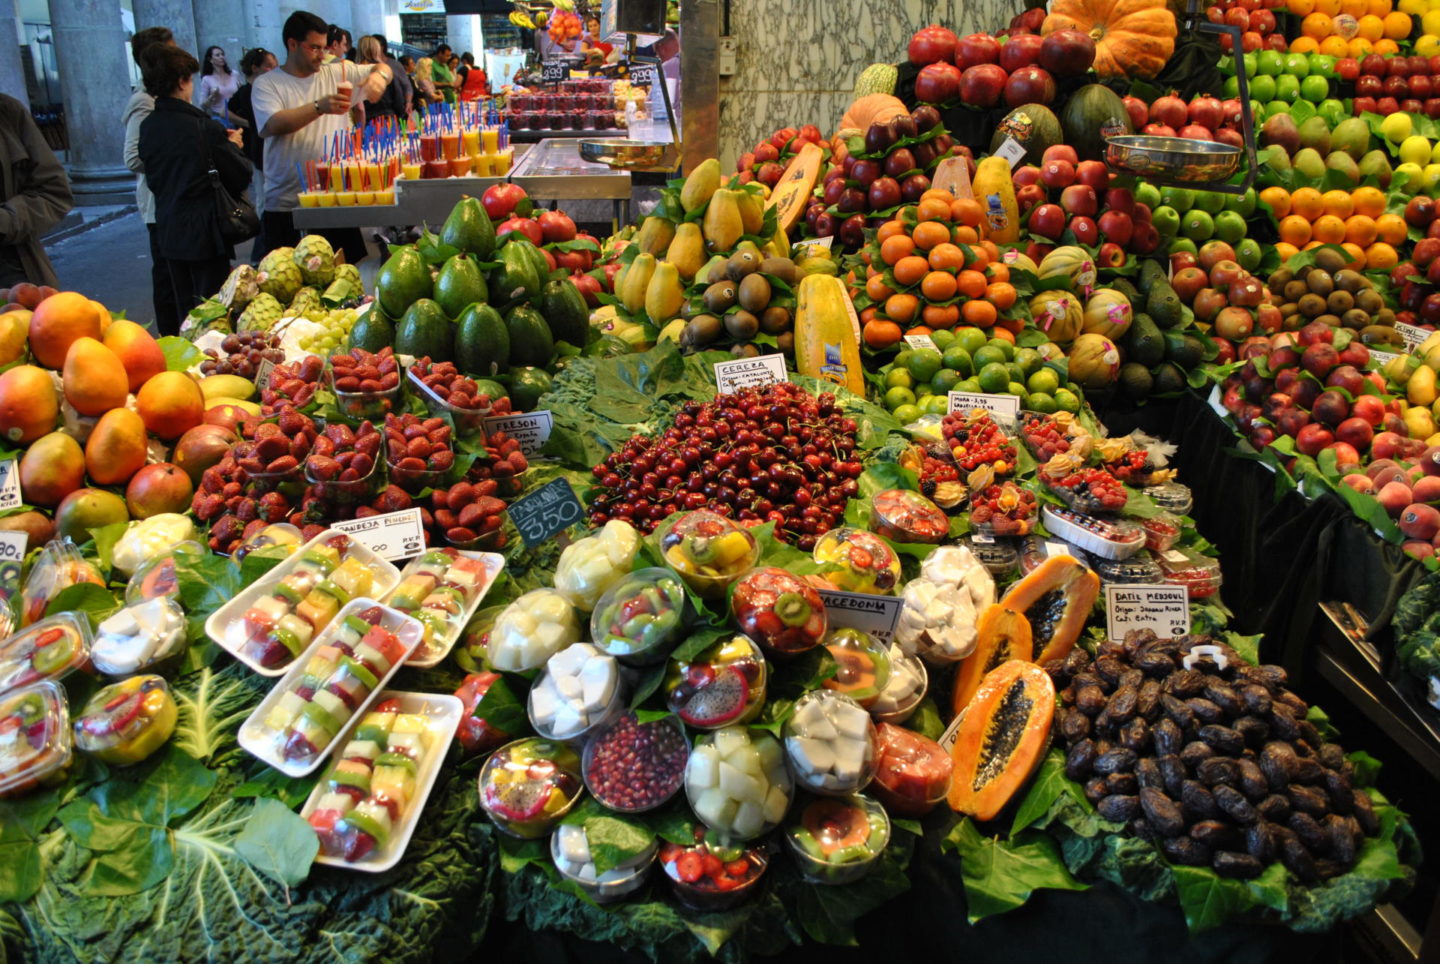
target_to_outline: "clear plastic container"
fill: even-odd
[[[759,557],[759,546],[752,534],[732,520],[708,510],[696,510],[681,516],[661,535],[660,544],[665,560],[698,595],[707,600],[722,600],[730,586],[755,565]]]
[[[885,594],[893,593],[898,587],[901,575],[901,565],[897,554],[888,544],[874,534],[862,529],[842,526],[825,533],[819,537],[812,552],[813,559],[818,563],[838,566],[823,573],[824,578],[841,590],[860,593]]]
[[[627,665],[642,666],[661,662],[683,637],[690,614],[690,607],[680,578],[672,570],[655,567],[632,572],[610,587],[599,600],[590,618],[590,635],[600,649]]]
[[[1146,534],[1146,548],[1153,552],[1162,552],[1173,547],[1182,535],[1182,525],[1178,517],[1168,512],[1162,512],[1154,517],[1136,520]]]
[[[1142,550],[1136,555],[1124,560],[1114,560],[1098,559],[1095,563],[1095,570],[1103,582],[1119,584],[1153,585],[1164,581],[1164,573],[1148,551]]]
[[[178,715],[178,708],[165,680],[158,675],[140,675],[104,687],[94,694],[74,722],[74,741],[81,751],[111,765],[124,766],[139,763],[161,748],[174,731]]]
[[[569,811],[584,792],[580,759],[574,749],[564,743],[539,737],[530,737],[511,742],[497,750],[486,763],[479,776],[479,803],[492,822],[503,832],[525,839],[539,838],[550,832],[558,821]]]
[[[822,642],[828,628],[827,612],[815,587],[803,578],[778,567],[764,567],[751,570],[736,583],[731,598],[731,613],[740,629],[769,652],[782,656],[791,656],[807,651]]]
[[[458,437],[473,438],[484,434],[484,420],[493,414],[493,407],[478,408],[464,408],[452,406],[421,380],[412,366],[407,372],[406,381],[412,394],[421,399],[428,413],[433,416],[448,417],[453,425]]]
[[[1048,505],[1043,508],[1044,522],[1051,533],[1086,551],[1103,559],[1120,560],[1129,558],[1145,547],[1146,533],[1138,524],[1124,520],[1111,521]]]
[[[574,607],[558,591],[541,587],[526,593],[511,603],[499,615],[488,634],[486,653],[489,664],[495,669],[507,672],[522,672],[539,668],[553,655],[581,639],[583,631]]]
[[[1143,492],[1158,506],[1179,516],[1188,516],[1193,506],[1193,495],[1189,487],[1182,483],[1171,481],[1144,488]]]
[[[415,618],[424,628],[424,639],[407,664],[421,669],[435,666],[445,658],[504,567],[504,558],[498,554],[467,552],[451,548],[426,549],[402,570],[397,584],[384,600],[386,604]]]
[[[531,725],[540,735],[550,739],[579,742],[593,729],[615,718],[624,708],[624,694],[617,661],[589,643],[575,643],[550,657],[529,690],[527,710]]]
[[[387,413],[396,410],[403,382],[398,382],[392,389],[373,391],[343,391],[334,387],[333,369],[327,363],[325,378],[326,387],[334,394],[338,411],[347,422],[358,423],[365,420],[376,422],[382,421]]]
[[[136,569],[127,582],[125,598],[127,605],[134,605],[162,597],[172,597],[178,594],[178,582],[176,572],[176,555],[184,555],[196,560],[208,553],[198,542],[186,540],[165,553],[148,560]]]
[[[667,670],[665,681],[667,707],[688,726],[704,729],[713,729],[732,724],[743,724],[756,718],[763,708],[766,694],[768,670],[762,649],[748,636],[738,633],[713,644],[688,661],[672,660]]]
[[[1034,492],[1008,480],[971,493],[969,516],[973,531],[993,537],[1024,536],[1032,532],[1036,521],[1038,504]]]
[[[783,729],[786,755],[791,773],[799,785],[810,791],[827,795],[848,795],[864,788],[873,779],[875,772],[875,726],[865,709],[848,697],[834,691],[822,689],[804,694],[797,702]]]
[[[63,612],[47,617],[0,641],[0,693],[44,680],[60,680],[75,670],[89,668],[92,636],[88,618],[73,612]]]
[[[21,626],[27,626],[42,619],[51,601],[65,589],[73,585],[89,582],[104,587],[105,581],[93,565],[84,559],[68,537],[59,537],[46,544],[32,565],[20,594]]]
[[[385,440],[382,432],[379,445],[372,460],[369,472],[360,479],[342,481],[338,479],[321,481],[312,476],[309,457],[302,463],[304,480],[320,498],[335,506],[355,505],[370,502],[382,488],[385,477],[379,470],[379,464],[384,457]]]
[[[46,680],[0,695],[0,798],[14,798],[42,786],[54,785],[64,779],[73,757],[73,742],[65,691],[57,682]]]
[[[233,554],[237,562],[242,561],[251,551],[268,550],[278,554],[282,551],[288,556],[299,550],[304,542],[303,535],[299,528],[288,523],[269,524],[236,549]]]
[[[1168,550],[1158,555],[1159,566],[1164,571],[1164,582],[1186,586],[1191,599],[1205,598],[1215,594],[1220,587],[1222,580],[1220,566],[1218,560],[1190,549],[1181,548]]]
[[[639,855],[628,859],[603,872],[598,871],[591,854],[584,827],[580,825],[560,825],[551,837],[550,847],[552,860],[561,877],[574,883],[594,900],[601,903],[621,899],[638,890],[645,882],[655,862],[659,843],[653,843]]]
[[[869,707],[878,699],[890,676],[890,663],[887,645],[871,635],[852,628],[836,628],[827,636],[824,645],[838,666],[835,674],[821,683],[824,688],[847,696],[863,707]]]
[[[642,543],[640,533],[629,523],[622,520],[610,520],[599,530],[572,543],[562,551],[554,579],[555,588],[577,608],[592,612],[598,607],[600,598],[615,584],[628,576]]]
[[[817,884],[838,885],[851,883],[865,876],[888,845],[891,832],[890,820],[883,806],[869,797],[854,794],[843,797],[817,798],[805,804],[785,831],[784,837],[803,877]]]
[[[105,675],[119,677],[141,672],[159,673],[177,667],[186,650],[186,618],[183,610],[174,598],[161,596],[132,603],[120,609],[100,623],[91,646],[91,659],[96,669]]]
[[[246,475],[253,490],[256,494],[264,494],[277,491],[283,486],[303,485],[305,481],[303,462],[298,462],[294,467],[274,472],[262,471],[247,471]]]
[[[964,543],[992,576],[1004,576],[1013,572],[1021,562],[1020,553],[1011,539],[997,539],[987,535],[973,533],[965,539]]]
[[[1031,535],[1022,540],[1019,549],[1019,561],[1022,574],[1026,575],[1038,568],[1048,559],[1049,555],[1045,540],[1037,536]]]
[[[583,771],[587,789],[604,807],[621,812],[641,812],[656,809],[670,800],[682,788],[690,748],[682,726],[676,717],[671,716],[641,724],[634,713],[626,712],[613,722],[596,730],[586,744],[583,755]]]
[[[920,817],[927,813],[947,797],[953,769],[951,758],[938,743],[914,731],[887,723],[880,723],[876,729],[876,774],[869,791],[895,816]]]
[[[676,896],[686,906],[697,911],[719,911],[735,907],[755,893],[770,862],[770,850],[765,844],[743,847],[724,840],[713,830],[697,826],[695,832],[696,844],[685,846],[666,841],[660,845],[659,860]]]
[[[684,782],[688,802],[698,818],[726,840],[744,842],[764,835],[779,825],[789,807],[793,791],[793,781],[785,763],[785,752],[779,741],[768,733],[741,726],[730,726],[698,736],[687,763]]]
[[[899,724],[911,717],[928,691],[928,672],[922,659],[914,655],[908,655],[897,645],[892,643],[888,650],[890,669],[889,677],[879,696],[868,708],[872,718],[879,722]]]
[[[949,517],[930,500],[917,492],[904,489],[890,489],[875,493],[871,500],[872,511],[870,529],[882,537],[896,542],[934,544],[941,544],[949,536]]]

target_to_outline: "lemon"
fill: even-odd
[[[1399,10],[1413,17],[1418,16],[1422,16],[1427,11],[1428,6],[1424,0],[1400,0],[1398,7]]]
[[[1419,164],[1411,162],[1401,164],[1394,169],[1392,183],[1392,190],[1399,188],[1411,194],[1416,193],[1423,181],[1423,171]]]
[[[1381,131],[1385,138],[1393,144],[1400,144],[1411,135],[1413,128],[1413,121],[1407,112],[1398,111],[1385,117],[1381,124]]]
[[[1424,166],[1422,173],[1422,178],[1421,189],[1428,194],[1434,194],[1440,184],[1440,163],[1431,163]]]
[[[1432,150],[1430,161],[1433,163],[1440,163],[1440,141],[1437,141]]]
[[[1402,162],[1413,163],[1423,166],[1431,160],[1432,152],[1431,145],[1428,139],[1421,135],[1412,135],[1404,139],[1399,149],[1399,155]]]
[[[1440,34],[1440,10],[1431,10],[1423,14],[1421,20],[1423,35],[1420,39],[1424,40],[1427,36],[1433,39],[1433,35]]]
[[[1440,52],[1440,36],[1428,33],[1417,39],[1415,46],[1416,55],[1430,57]],[[1440,11],[1431,11],[1426,17],[1440,19]]]

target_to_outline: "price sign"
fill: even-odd
[[[629,80],[632,85],[650,86],[654,84],[656,79],[655,66],[651,64],[631,64],[629,68]]]
[[[962,157],[951,157],[943,160],[938,165],[931,185],[938,190],[948,190],[957,198],[974,198],[967,161]]]
[[[998,149],[994,152],[996,156],[1003,157],[1012,168],[1025,156],[1026,149],[1011,137],[1007,137]]]
[[[388,560],[406,559],[418,554],[426,547],[420,509],[416,507],[398,512],[335,522],[331,527],[351,536],[379,556]]]
[[[1407,350],[1412,350],[1426,340],[1433,332],[1411,325],[1397,322],[1394,326],[1396,331],[1403,337]]]
[[[1190,632],[1190,613],[1187,587],[1174,585],[1112,585],[1106,586],[1106,602],[1109,638],[1122,641],[1129,631],[1150,629],[1159,637],[1183,636]]]
[[[1067,543],[1057,540],[1047,540],[1044,544],[1044,546],[1047,557],[1052,558],[1063,556],[1070,556],[1074,557],[1074,552]]]
[[[1011,425],[1017,423],[1020,409],[1020,400],[1017,396],[1005,395],[992,395],[976,393],[948,392],[948,412],[965,411],[976,408],[984,409]]]
[[[958,713],[936,742],[945,750],[948,756],[958,740],[958,734],[963,718],[963,714]]]
[[[563,478],[557,478],[539,489],[512,503],[509,508],[509,514],[527,547],[531,548],[553,537],[558,533],[582,520],[584,511],[569,482]]]
[[[0,461],[0,510],[6,510],[18,507],[22,504],[22,500],[18,474],[18,466],[15,459]]]
[[[827,250],[833,248],[834,236],[820,238],[806,239],[795,242],[792,247],[797,248],[817,247]]]
[[[28,546],[28,533],[21,531],[0,531],[0,564],[11,562],[19,562],[23,560]]]
[[[276,363],[270,359],[263,359],[257,370],[254,378],[254,382],[256,386],[257,394],[263,393],[267,386]]]
[[[932,338],[928,335],[920,334],[922,335],[908,335],[904,336],[904,340],[908,347],[915,350],[924,349],[939,350]]]
[[[1370,348],[1369,355],[1366,367],[1370,369],[1382,369],[1391,362],[1400,357],[1400,355],[1393,353]]]
[[[568,72],[568,65],[562,60],[547,60],[542,63],[542,81],[547,83],[563,81],[566,77]]]
[[[747,388],[760,387],[771,384],[784,383],[787,379],[784,358],[777,354],[715,362],[714,367],[717,389],[720,394],[733,393]]]
[[[489,434],[502,431],[520,443],[522,453],[528,457],[536,455],[549,438],[553,425],[553,418],[550,410],[540,410],[534,412],[504,416],[491,416],[483,419],[485,431]]]
[[[820,590],[819,594],[826,607],[829,626],[855,629],[869,634],[886,643],[892,641],[903,607],[903,601],[900,597],[848,592],[834,590]]]

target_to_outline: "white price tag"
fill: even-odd
[[[1407,349],[1412,350],[1426,340],[1434,332],[1415,326],[1397,322],[1394,326],[1395,330],[1400,334],[1405,341]]]
[[[1013,169],[1025,155],[1026,149],[1011,137],[1007,138],[994,153],[996,156],[1003,157]]]
[[[1161,555],[1167,561],[1178,564],[1188,562],[1189,558],[1185,553],[1174,549],[1164,551]]]
[[[1370,348],[1367,367],[1371,369],[1377,369],[1382,368],[1401,356],[1397,354]]]
[[[983,409],[995,415],[1000,420],[1012,426],[1017,422],[1020,409],[1020,398],[1012,395],[991,395],[979,393],[948,392],[948,412],[966,411],[977,408]]]
[[[18,474],[18,464],[16,459],[8,459],[0,462],[0,510],[6,510],[18,507],[23,503]]]
[[[267,386],[276,363],[270,359],[263,359],[257,370],[254,378],[257,394],[263,393]]]
[[[855,629],[869,634],[886,643],[892,641],[903,607],[903,601],[900,597],[847,592],[835,590],[820,590],[819,593],[826,607],[829,626]]]
[[[527,457],[537,454],[549,438],[553,425],[553,418],[550,410],[540,410],[527,413],[503,416],[490,416],[483,420],[484,428],[487,434],[502,431],[519,441],[522,453]]]
[[[331,527],[349,535],[378,555],[388,560],[405,559],[418,554],[426,547],[420,509],[416,507],[398,512],[335,522]]]
[[[23,531],[15,530],[0,531],[0,563],[11,562],[19,562],[23,560],[28,546],[28,533]]]
[[[714,367],[717,389],[720,394],[728,394],[751,388],[787,382],[784,356],[777,354],[715,362]]]
[[[937,166],[932,182],[933,189],[947,190],[957,198],[973,198],[973,191],[966,159],[962,157],[952,157],[942,160]]]
[[[1062,541],[1054,540],[1047,540],[1044,544],[1044,546],[1047,557],[1052,558],[1063,556],[1070,556],[1074,557],[1074,551],[1067,544]]]
[[[963,713],[956,715],[936,742],[949,754],[958,740],[958,734],[963,718]]]
[[[938,347],[929,335],[921,334],[919,335],[908,335],[904,336],[904,340],[908,347],[915,350],[924,349],[929,349],[939,351]]]
[[[1173,585],[1112,585],[1106,586],[1106,605],[1109,638],[1122,641],[1129,631],[1149,629],[1161,638],[1187,635],[1190,629],[1189,593],[1186,587]]]
[[[995,543],[995,539],[993,535],[989,533],[981,531],[977,529],[971,534],[971,541],[976,544],[985,545],[991,545]]]
[[[804,248],[813,247],[829,250],[833,247],[834,239],[833,235],[828,237],[799,240],[793,243],[791,248]]]

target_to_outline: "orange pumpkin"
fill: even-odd
[[[1102,78],[1153,78],[1161,71],[1174,52],[1177,30],[1175,17],[1164,0],[1053,0],[1049,14],[1043,22],[1042,35],[1072,28],[1089,34],[1096,42],[1095,71]]]
[[[876,93],[863,96],[854,101],[847,110],[839,125],[839,131],[853,131],[864,133],[872,124],[887,121],[897,116],[908,115],[909,111],[900,99],[888,94]]]

